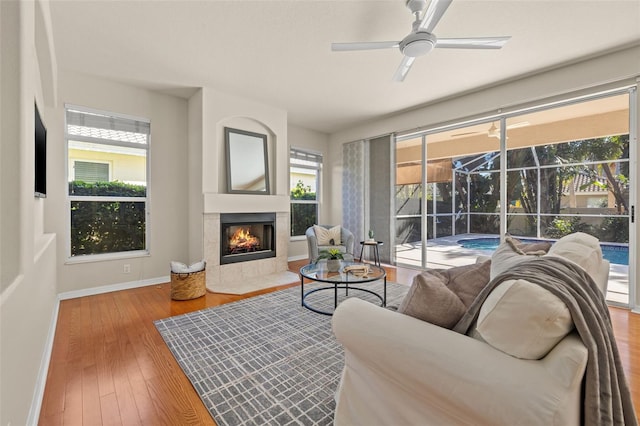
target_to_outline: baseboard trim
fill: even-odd
[[[57,323],[60,301],[56,300],[45,345],[35,386],[35,388],[27,420],[27,425],[37,425],[39,420],[44,394],[52,352],[55,335],[57,327]]]
[[[104,286],[72,291],[61,293],[58,294],[58,300],[64,300],[112,292],[142,287],[159,284],[167,283],[171,280],[170,276],[163,276],[144,280],[140,280]]]
[[[288,257],[288,261],[296,261],[306,259],[308,258],[308,255],[300,255],[296,256]]]

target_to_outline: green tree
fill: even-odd
[[[600,138],[578,140],[565,143],[553,144],[509,151],[508,156],[509,168],[523,168],[509,173],[508,180],[517,182],[516,188],[507,192],[515,199],[519,199],[525,212],[530,214],[527,218],[531,229],[535,228],[537,211],[551,215],[560,213],[563,195],[568,192],[568,186],[573,184],[572,179],[579,175],[588,176],[590,180],[580,188],[584,188],[594,185],[610,192],[615,198],[616,214],[628,214],[628,185],[629,167],[628,162],[618,162],[629,157],[629,135],[617,135]],[[580,218],[568,219],[543,215],[541,227],[549,237],[559,237],[572,232],[582,231],[590,233],[603,240],[623,242],[622,234],[617,229],[621,223],[620,219],[604,221],[601,226],[590,226],[581,222]],[[557,167],[529,167],[537,164]]]
[[[317,223],[317,203],[291,203],[291,216],[290,220],[291,226],[291,236],[304,235],[307,228]],[[303,180],[298,180],[295,187],[291,191],[291,200],[316,200],[316,192],[312,191],[311,187],[308,185],[305,186]]]
[[[305,186],[302,180],[298,180],[295,187],[291,191],[291,199],[300,200],[316,200],[316,193],[312,191],[309,185]]]
[[[628,214],[628,204],[629,162],[622,162],[619,167],[612,170],[611,163],[600,163],[592,168],[585,167],[584,172],[590,176],[592,180],[585,185],[596,185],[611,192],[615,200],[617,214]],[[625,135],[618,135],[581,141],[577,146],[578,155],[585,161],[616,160],[623,158],[629,158],[629,134]],[[603,175],[606,177],[606,184],[603,184],[598,178]]]
[[[477,155],[455,159],[453,165],[461,172],[468,172],[457,174],[462,178],[456,179],[455,183],[457,204],[456,211],[479,213],[488,213],[483,215],[473,215],[469,217],[471,232],[480,233],[499,233],[499,218],[498,211],[500,203],[500,175],[497,171],[497,165],[496,161],[499,157],[497,152],[489,152],[482,155]]]
[[[145,248],[145,201],[79,201],[73,200],[71,204],[71,252],[72,256],[141,250]],[[88,183],[80,181],[69,182],[69,195],[83,196],[144,197],[146,193],[146,187],[139,185],[133,185],[120,182],[106,182]]]

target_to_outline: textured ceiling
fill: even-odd
[[[52,0],[51,7],[55,45],[59,67],[176,94],[192,93],[189,89],[207,87],[245,97],[287,110],[290,123],[326,133],[332,133],[358,123],[526,74],[640,42],[640,0],[477,1],[454,0],[433,33],[440,37],[513,36],[503,49],[478,51],[439,48],[416,60],[404,83],[393,82],[392,77],[403,55],[395,49],[357,52],[330,52],[330,42],[400,40],[410,32],[412,19],[402,0],[376,1],[267,1],[194,1],[104,0],[100,1]]]

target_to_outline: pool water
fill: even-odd
[[[628,247],[615,245],[601,244],[602,253],[604,258],[613,264],[628,265],[629,263]],[[461,239],[457,242],[464,248],[482,250],[492,251],[496,249],[500,243],[500,239],[496,237],[488,237],[484,238]],[[519,240],[526,243],[538,242],[541,240],[529,239],[520,239]]]

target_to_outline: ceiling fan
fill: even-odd
[[[485,133],[489,137],[494,137],[500,140],[500,130],[496,123],[492,122],[489,128],[485,132],[480,131],[476,131],[468,132],[453,134],[449,137],[453,137],[452,138]],[[511,129],[523,127],[530,125],[529,121],[524,121],[515,123],[506,126],[506,129]]]
[[[400,41],[359,42],[345,43],[332,43],[332,51],[349,51],[398,48],[404,56],[399,67],[393,76],[393,80],[400,82],[404,80],[413,63],[415,58],[426,54],[434,48],[475,49],[500,49],[512,37],[508,36],[492,37],[457,38],[439,38],[432,32],[453,0],[431,0],[425,12],[421,15],[427,4],[427,0],[406,0],[406,6],[415,16],[411,33]]]

